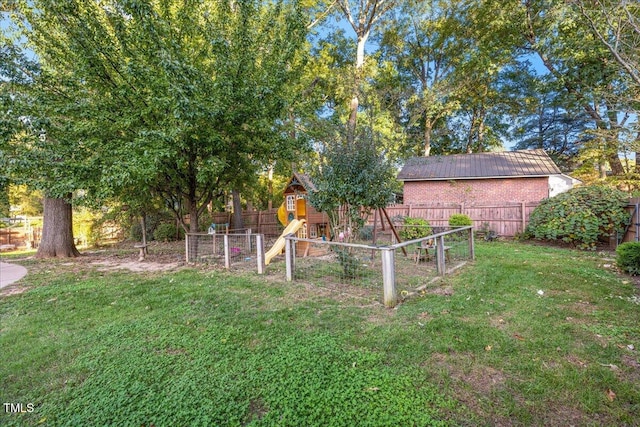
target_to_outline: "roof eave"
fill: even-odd
[[[531,178],[544,178],[557,174],[553,174],[549,174],[539,175],[520,175],[498,176],[469,177],[439,177],[417,178],[402,178],[398,177],[397,179],[404,182],[415,181],[447,181],[468,180],[491,179],[508,179]]]

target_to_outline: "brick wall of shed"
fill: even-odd
[[[537,178],[484,179],[476,180],[439,181],[417,181],[404,183],[404,204],[439,203],[454,203],[477,204],[504,202],[536,202],[548,197],[549,190],[547,177]]]

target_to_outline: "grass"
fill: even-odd
[[[30,273],[22,282],[29,291],[0,299],[0,346],[4,351],[0,370],[0,399],[4,402],[35,404],[33,412],[0,415],[0,425],[129,425],[134,426],[201,425],[636,425],[640,416],[640,321],[639,289],[628,278],[617,276],[603,255],[531,245],[503,242],[477,245],[476,262],[454,275],[442,279],[391,311],[379,304],[381,291],[357,292],[354,285],[337,290],[255,276],[188,269],[172,273],[107,273],[61,261],[26,261]]]

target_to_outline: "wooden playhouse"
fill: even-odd
[[[330,234],[328,217],[324,212],[319,212],[309,203],[308,198],[309,193],[317,190],[310,178],[305,174],[294,172],[287,184],[284,190],[284,201],[278,211],[278,220],[286,227],[292,220],[306,220],[304,226],[298,231],[297,236],[301,238],[316,239],[329,239]],[[296,250],[297,254],[304,256],[309,255],[316,255],[312,244],[310,248],[309,242],[299,242]]]

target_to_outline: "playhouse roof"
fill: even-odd
[[[403,181],[445,180],[466,179],[510,178],[517,177],[546,177],[551,175],[562,174],[560,170],[542,148],[533,150],[527,150],[441,156],[419,157],[410,158],[406,163],[398,175],[398,179]]]
[[[308,192],[318,191],[316,187],[311,180],[309,176],[303,173],[298,172],[294,172],[292,176],[285,187],[285,191],[290,188],[295,188],[296,186],[300,186],[304,188]]]

